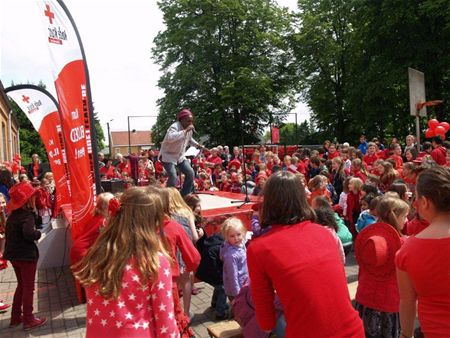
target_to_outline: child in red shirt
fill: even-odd
[[[361,193],[361,188],[363,184],[362,179],[354,177],[349,180],[349,191],[347,195],[347,200],[346,219],[348,223],[350,231],[355,238],[357,234],[356,227],[355,229],[355,224],[358,218],[361,211],[360,203]]]
[[[400,303],[399,293],[396,279],[394,258],[397,251],[402,246],[401,231],[405,223],[409,208],[406,202],[398,198],[384,197],[379,202],[376,209],[378,221],[364,228],[359,234],[355,242],[355,255],[359,266],[358,285],[355,297],[356,302],[355,307],[363,320],[366,337],[382,337],[395,338],[399,337],[400,331],[399,309]]]

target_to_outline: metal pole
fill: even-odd
[[[107,124],[107,128],[108,138],[109,154],[109,158],[111,158],[112,154],[111,136],[110,131],[110,126],[108,121]]]
[[[416,140],[418,149],[420,149],[420,115],[419,117],[420,110],[417,109],[416,112]]]
[[[297,113],[293,113],[295,114],[295,127],[296,141],[296,145],[298,145],[299,138],[298,131],[297,115]]]
[[[130,116],[127,116],[128,126],[128,146],[129,156],[131,153],[131,142],[130,125]]]

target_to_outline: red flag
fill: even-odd
[[[280,140],[279,129],[280,128],[272,126],[274,127],[271,127],[271,143],[275,144],[279,144]]]
[[[50,93],[39,87],[32,85],[20,85],[7,88],[5,91],[17,104],[25,114],[38,132],[46,148],[50,165],[55,181],[55,212],[58,213],[62,209],[66,218],[71,222],[71,210],[70,187],[68,183],[67,170],[67,160],[65,151],[60,118],[56,103]]]
[[[62,127],[67,153],[67,159],[70,178],[72,213],[72,238],[77,238],[86,224],[92,220],[92,213],[96,192],[95,178],[96,162],[92,144],[91,121],[91,104],[89,96],[87,68],[85,64],[84,55],[78,33],[67,9],[62,1],[45,0],[38,2],[40,10],[40,15],[43,20],[45,30],[48,35],[48,45],[52,59],[53,71],[56,79],[55,84],[59,102]]]

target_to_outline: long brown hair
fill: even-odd
[[[266,183],[262,194],[264,195],[260,216],[261,226],[265,227],[276,224],[282,225],[293,224],[308,220],[315,221],[315,214],[313,210],[309,205],[306,199],[305,189],[302,184],[300,178],[289,172],[278,172],[271,175]]]
[[[117,298],[120,293],[124,269],[131,259],[135,258],[135,263],[143,278],[142,284],[156,280],[159,268],[159,253],[161,252],[169,257],[161,244],[159,236],[164,217],[161,198],[156,192],[148,192],[141,188],[128,188],[120,197],[121,206],[119,212],[109,220],[106,230],[102,233],[88,253],[79,263],[74,266],[75,276],[83,286],[87,287],[94,284],[98,284],[100,294],[106,298]]]

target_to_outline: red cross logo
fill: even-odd
[[[50,9],[50,5],[47,4],[46,6],[46,10],[44,11],[45,17],[46,15],[49,19],[50,24],[53,24],[54,14]]]
[[[30,98],[24,95],[22,95],[22,99],[24,103],[25,101],[28,105]]]

